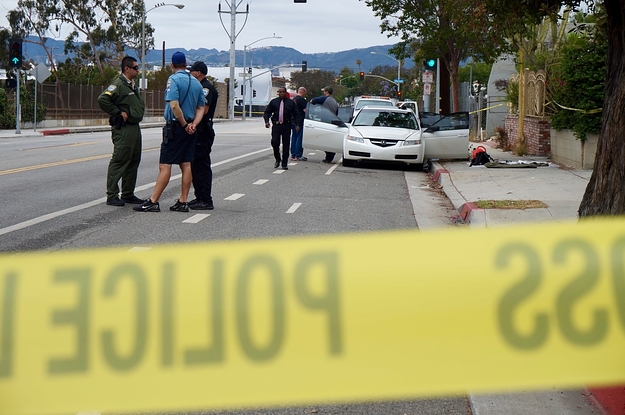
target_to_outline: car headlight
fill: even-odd
[[[421,144],[421,138],[419,137],[420,138],[409,139],[404,141],[404,146],[408,146],[419,145]]]
[[[357,142],[364,143],[364,139],[363,138],[359,136],[347,135],[347,140]]]

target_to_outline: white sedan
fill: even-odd
[[[420,165],[429,159],[447,159],[466,158],[469,139],[469,117],[467,112],[453,114],[441,118],[436,124],[429,126],[426,130],[422,129],[417,115],[413,111],[391,107],[364,107],[354,119],[351,124],[347,125],[328,109],[320,105],[309,105],[304,125],[303,147],[311,149],[315,149],[343,154],[343,165],[349,166],[363,160],[389,161]]]

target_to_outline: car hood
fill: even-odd
[[[404,140],[414,134],[418,136],[419,130],[406,129],[402,128],[379,127],[371,126],[352,126],[350,129],[350,133],[356,133],[365,138],[400,140]]]

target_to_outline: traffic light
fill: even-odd
[[[400,91],[398,91],[397,94],[398,99],[401,99],[402,95],[402,92]]]
[[[301,66],[302,64],[302,68],[301,70],[302,72],[306,72],[307,70],[307,61],[303,60]]]
[[[253,90],[253,97],[256,97],[257,95],[257,91],[255,90]]]
[[[425,69],[435,71],[437,68],[437,59],[435,58],[431,58],[424,60],[424,65]]]
[[[365,73],[361,71],[359,74],[361,82],[362,81],[364,81],[365,75]]]
[[[5,88],[10,89],[16,88],[17,86],[17,79],[11,78],[7,78],[5,84]]]
[[[21,68],[23,65],[22,39],[18,38],[9,39],[9,60],[10,58],[9,67],[15,68],[13,67]]]

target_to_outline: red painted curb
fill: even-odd
[[[460,216],[463,222],[466,223],[472,211],[478,209],[475,203],[470,202],[466,202],[468,203],[463,204],[460,212]]]
[[[591,403],[599,408],[606,415],[621,415],[625,414],[625,385],[623,386],[619,386],[600,388],[587,389],[589,393],[585,396]]]
[[[434,175],[434,181],[437,181],[435,182],[440,183],[440,177],[442,173],[447,173],[449,172],[445,169],[437,169]]]
[[[69,134],[70,130],[68,129],[61,129],[57,130],[48,130],[42,131],[42,133],[44,136],[53,135],[58,135]]]

